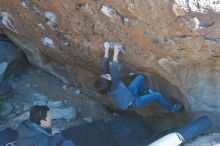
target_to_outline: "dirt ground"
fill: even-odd
[[[110,113],[104,106],[96,101],[89,98],[79,91],[81,90],[71,86],[67,85],[60,80],[49,74],[43,71],[33,67],[29,67],[22,75],[18,77],[14,77],[9,80],[13,87],[13,95],[6,102],[13,104],[13,110],[11,114],[6,118],[1,121],[4,125],[14,128],[21,122],[26,119],[20,118],[16,123],[11,119],[21,116],[27,109],[23,106],[32,105],[33,103],[33,94],[40,94],[46,96],[49,100],[56,101],[62,101],[64,104],[64,106],[73,106],[76,110],[76,118],[71,120],[52,120],[53,127],[60,128],[58,129],[63,129],[71,126],[75,126],[89,121],[85,120],[86,118],[93,121],[101,119],[110,120],[115,114]]]

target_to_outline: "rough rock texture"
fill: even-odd
[[[214,134],[210,134],[205,136],[201,136],[197,138],[193,141],[186,143],[185,146],[216,146],[220,145],[220,134],[218,133],[212,133]]]
[[[0,102],[1,102],[6,99],[10,97],[13,91],[13,89],[10,83],[6,81],[4,81],[2,82],[1,80],[0,85]]]
[[[27,60],[24,53],[15,45],[4,35],[0,35],[0,81],[4,80],[10,77],[18,75],[25,70],[28,64]]]
[[[209,114],[219,127],[219,115],[220,109],[219,105],[220,101],[220,81],[219,77],[220,73],[220,29],[219,0],[212,0],[209,4],[201,0],[195,0],[191,1],[185,0],[119,0],[115,1],[105,0],[95,1],[97,0],[45,0],[1,0],[0,10],[1,22],[1,26],[10,39],[25,52],[30,62],[43,69],[48,71],[68,83],[74,83],[84,88],[84,91],[106,104],[110,105],[112,104],[109,98],[103,98],[94,91],[93,84],[96,77],[101,72],[101,57],[103,53],[102,45],[104,41],[121,42],[126,50],[125,54],[121,55],[122,71],[125,67],[145,73],[148,79],[148,85],[168,96],[184,102],[186,111],[193,114]],[[155,112],[155,108],[147,107],[141,109],[141,112],[151,113],[147,111]]]

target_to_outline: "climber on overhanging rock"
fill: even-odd
[[[160,105],[166,109],[172,112],[175,112],[181,109],[182,109],[183,105],[181,104],[172,104],[159,93],[157,92],[152,91],[154,90],[144,88],[144,76],[140,74],[137,74],[134,80],[127,86],[119,79],[119,71],[118,67],[119,63],[118,60],[118,56],[122,46],[118,44],[116,44],[110,47],[114,47],[114,52],[112,66],[112,71],[110,75],[109,66],[109,49],[111,44],[105,41],[104,45],[105,53],[104,52],[103,69],[104,73],[99,77],[95,83],[95,86],[98,91],[103,94],[107,94],[107,95],[112,97],[114,102],[117,106],[118,108],[123,109],[140,107],[150,102],[155,101],[159,102]]]

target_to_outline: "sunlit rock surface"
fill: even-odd
[[[220,53],[220,29],[219,0],[214,0],[210,1],[200,0],[189,1],[185,0],[119,0],[115,1],[105,0],[101,1],[91,0],[18,0],[1,0],[0,11],[0,15],[1,21],[0,26],[10,39],[25,52],[29,61],[33,64],[49,72],[63,80],[64,82],[74,84],[84,89],[90,96],[99,100],[108,105],[112,105],[110,98],[104,98],[97,94],[93,86],[95,79],[101,72],[101,59],[103,55],[103,44],[105,41],[121,43],[125,49],[125,53],[120,56],[121,67],[122,71],[126,68],[136,71],[140,71],[147,75],[147,85],[157,90],[167,97],[172,97],[176,100],[183,102],[185,106],[185,110],[193,115],[199,115],[208,114],[214,120],[216,125],[220,126],[219,122],[220,104],[220,61],[219,57]],[[151,114],[163,110],[156,104],[140,109],[141,113]]]

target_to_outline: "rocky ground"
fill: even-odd
[[[8,80],[13,88],[13,92],[6,101],[7,105],[6,104],[7,108],[4,108],[6,116],[5,118],[1,119],[1,124],[5,126],[11,127],[15,129],[19,123],[28,117],[28,112],[31,106],[35,104],[43,104],[47,103],[51,109],[53,118],[53,129],[61,130],[67,128],[71,126],[76,126],[85,123],[90,122],[101,119],[107,120],[111,120],[114,116],[118,116],[118,114],[108,110],[105,106],[83,94],[78,88],[71,86],[67,85],[63,82],[55,77],[45,72],[34,67],[28,67],[21,76],[12,78]],[[219,143],[219,135],[217,132],[216,134],[204,135],[185,144],[187,146],[195,146],[199,145],[204,146],[212,146]],[[148,117],[150,118],[145,117],[146,123],[148,123],[148,126],[154,126],[151,124],[161,125],[160,130],[162,128],[172,126],[168,123],[162,124],[157,124],[164,120],[160,117],[156,118]],[[169,115],[165,116],[169,119]],[[178,116],[178,114],[171,116]],[[152,129],[158,129],[157,127]],[[169,121],[172,123],[173,121]]]
[[[33,67],[29,67],[20,77],[14,77],[9,80],[13,88],[13,93],[7,100],[7,108],[5,108],[6,112],[8,116],[2,120],[2,124],[14,128],[16,128],[18,124],[28,117],[28,111],[32,105],[37,104],[45,104],[45,101],[52,110],[53,122],[53,127],[61,129],[66,128],[70,126],[75,126],[87,122],[91,122],[95,120],[102,119],[109,120],[113,116],[104,106],[97,102],[89,98],[79,91],[80,89],[67,85],[58,79],[40,70]]]

